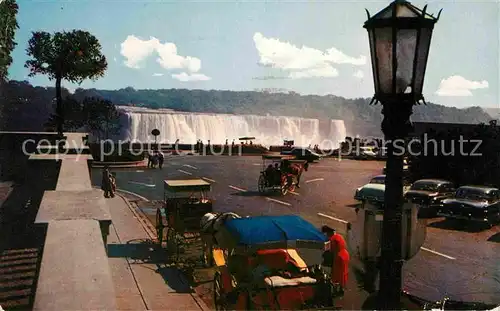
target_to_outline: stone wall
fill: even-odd
[[[35,153],[39,141],[46,140],[54,144],[57,139],[56,133],[11,132],[0,132],[0,181],[13,181],[17,183],[22,183],[29,176],[28,167],[28,163],[29,153]],[[23,151],[23,145],[26,152]]]

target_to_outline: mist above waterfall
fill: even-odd
[[[164,109],[152,109],[120,106],[119,110],[121,111],[124,128],[121,139],[130,141],[147,142],[155,141],[150,132],[156,128],[161,132],[157,142],[164,143],[174,143],[178,138],[181,143],[194,144],[200,138],[205,144],[209,139],[212,144],[224,144],[227,140],[230,144],[233,140],[238,143],[240,137],[255,137],[254,143],[266,146],[283,144],[283,140],[294,140],[296,146],[305,146],[318,144],[321,148],[330,149],[338,148],[339,144],[346,137],[346,129],[343,120],[323,120],[283,116],[271,116],[218,114],[180,112]]]

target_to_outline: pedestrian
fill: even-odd
[[[164,155],[159,149],[158,151],[158,164],[160,169],[162,169],[162,168],[164,161]]]
[[[109,198],[110,196],[114,196],[114,194],[112,194],[112,184],[111,175],[107,166],[103,168],[102,175],[102,179],[101,188],[104,192],[104,196],[105,198]]]
[[[327,234],[330,243],[330,247],[324,256],[324,261],[331,263],[331,280],[333,285],[337,286],[337,293],[341,296],[343,295],[346,287],[347,286],[350,256],[346,246],[346,243],[343,237],[339,234],[335,232],[335,230],[327,226],[323,226],[322,232]]]
[[[151,150],[148,150],[147,154],[148,158],[148,162],[147,167],[150,168],[151,168],[152,160],[152,154]]]
[[[111,190],[110,196],[113,198],[115,196],[116,188],[116,173],[110,173]]]
[[[151,165],[152,168],[156,168],[156,166],[158,162],[158,152],[159,151],[155,150],[152,156]]]

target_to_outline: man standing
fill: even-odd
[[[109,196],[114,196],[112,189],[112,178],[108,168],[106,167],[105,167],[102,172],[102,179],[101,188],[104,192],[104,196],[107,198],[111,197]]]
[[[162,150],[158,150],[157,156],[158,154],[158,161],[159,167],[161,170],[164,162],[164,154],[160,151]]]

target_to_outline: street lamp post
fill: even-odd
[[[397,152],[402,144],[406,148],[405,140],[412,128],[410,118],[414,104],[425,103],[422,93],[425,72],[433,29],[441,14],[441,10],[436,18],[426,12],[426,5],[422,11],[407,1],[395,0],[380,12],[371,17],[367,10],[368,19],[363,26],[368,30],[375,94],[370,104],[382,103],[384,118],[382,124],[382,130],[385,136],[388,154],[387,159],[386,184],[380,268],[380,280],[379,297],[380,309],[389,310],[401,309],[400,302],[402,283],[402,267],[404,259],[402,252],[402,228],[403,184],[403,152]]]

